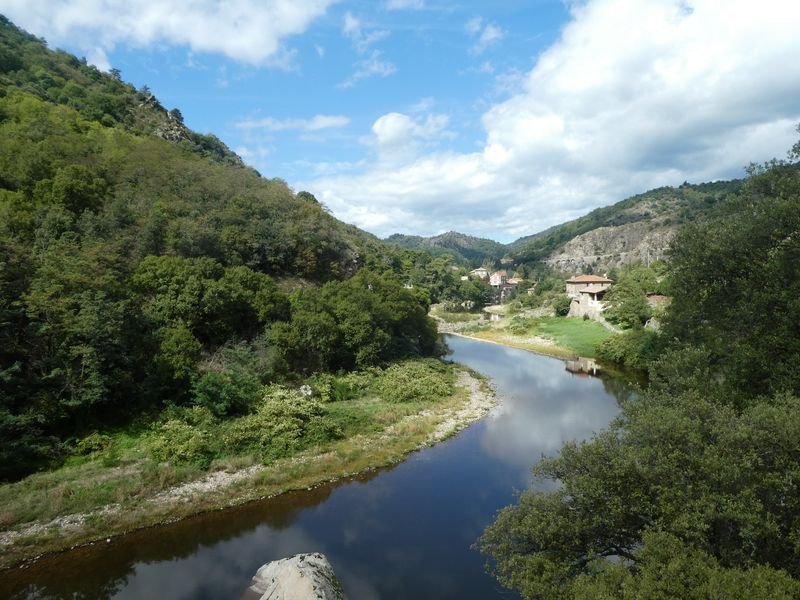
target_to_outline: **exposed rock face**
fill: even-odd
[[[596,272],[620,266],[639,262],[647,264],[655,260],[664,258],[675,232],[674,228],[653,227],[649,222],[636,222],[614,227],[601,227],[578,236],[567,242],[545,260],[548,265],[558,270],[570,272],[585,272],[589,266]]]
[[[259,568],[242,600],[345,600],[341,586],[330,564],[325,556],[319,553],[301,554],[268,563]]]

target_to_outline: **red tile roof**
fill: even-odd
[[[613,283],[613,280],[609,279],[605,277],[594,275],[581,275],[570,278],[565,283]]]

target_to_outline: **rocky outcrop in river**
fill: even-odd
[[[326,557],[319,553],[297,555],[268,563],[259,568],[242,600],[345,600],[341,585],[332,567]]]

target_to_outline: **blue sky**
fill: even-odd
[[[116,67],[135,86],[147,85],[167,108],[179,107],[190,128],[216,134],[266,177],[281,177],[295,189],[312,191],[338,217],[384,237],[394,232],[428,235],[454,230],[507,242],[654,187],[741,176],[744,164],[783,155],[797,138],[794,128],[800,119],[800,47],[800,3],[774,0],[523,0],[451,2],[444,0],[195,0],[180,2],[137,0],[0,0],[0,11],[23,28],[106,69]]]

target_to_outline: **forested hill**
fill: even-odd
[[[454,232],[428,237],[395,234],[385,239],[387,243],[407,249],[423,249],[437,255],[452,255],[462,262],[476,266],[484,262],[493,263],[503,257],[513,257],[517,264],[545,263],[559,271],[579,272],[606,270],[623,265],[664,258],[671,241],[681,225],[717,217],[725,212],[726,200],[734,196],[742,187],[741,180],[696,184],[684,184],[678,187],[663,187],[630,197],[613,205],[596,209],[579,218],[521,238],[507,245],[490,240]]]
[[[280,179],[265,180],[211,135],[199,135],[184,126],[178,109],[166,111],[147,89],[136,90],[114,73],[106,74],[64,52],[53,51],[3,18],[0,22],[0,480],[63,457],[71,440],[96,426],[124,422],[169,403],[191,405],[213,396],[217,413],[246,410],[260,384],[291,378],[293,373],[353,368],[435,351],[435,330],[425,317],[427,306],[390,275],[391,252],[377,238],[333,218],[310,193],[295,193]],[[313,284],[297,299],[284,293],[289,282]],[[349,279],[364,266],[374,270]]]
[[[387,243],[407,249],[420,249],[427,250],[436,255],[451,254],[459,260],[476,266],[487,260],[493,262],[501,258],[508,252],[504,244],[483,238],[479,238],[456,232],[451,231],[446,233],[431,237],[426,237],[397,234],[393,235],[383,240]]]
[[[509,245],[508,249],[518,262],[545,262],[558,270],[574,271],[599,270],[663,257],[679,226],[717,216],[724,210],[725,201],[741,190],[742,180],[734,180],[693,185],[686,183],[676,188],[668,187],[658,188],[629,198],[610,206],[599,208],[582,217],[517,240]]]
[[[135,194],[136,203],[127,203],[136,236],[139,254],[175,252],[182,255],[209,256],[234,264],[245,264],[271,274],[290,274],[322,280],[351,275],[370,255],[383,252],[377,238],[332,218],[310,193],[294,194],[281,179],[264,180],[212,134],[199,134],[184,126],[179,109],[166,110],[146,87],[138,90],[121,80],[117,70],[107,74],[65,52],[49,50],[43,41],[22,31],[0,15],[0,87],[3,128],[0,185],[5,198],[52,200],[60,194],[73,215],[85,209],[109,208],[111,197],[119,203]]]
[[[204,135],[192,131],[183,124],[181,113],[177,108],[167,111],[146,87],[139,90],[121,80],[119,71],[113,69],[110,75],[103,73],[85,61],[60,50],[52,51],[47,48],[44,41],[17,28],[0,14],[0,84],[4,90],[17,89],[31,94],[47,102],[72,108],[87,120],[111,127],[118,127],[135,134],[152,135],[178,143],[185,148],[219,163],[243,166],[241,159],[213,135]]]

